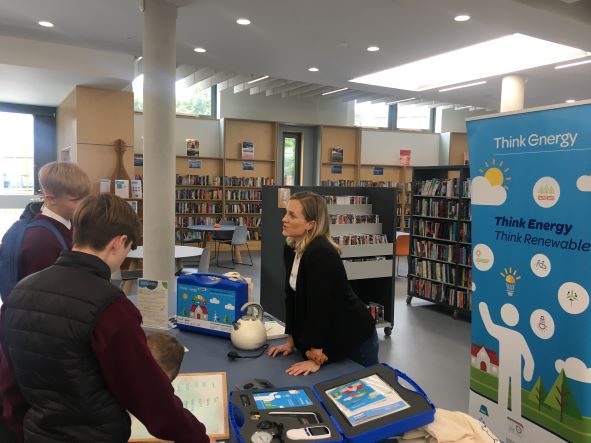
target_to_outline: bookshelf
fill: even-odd
[[[349,188],[337,187],[319,187],[299,186],[281,187],[272,186],[263,188],[263,203],[265,207],[263,229],[265,240],[262,245],[261,260],[261,302],[266,311],[284,321],[284,288],[285,278],[284,271],[277,272],[277,263],[283,263],[283,248],[285,240],[281,233],[280,222],[286,210],[278,207],[278,188],[288,188],[291,194],[303,191],[313,191],[328,198],[328,208],[331,219],[330,229],[331,235],[341,245],[341,254],[350,284],[357,295],[368,305],[375,304],[382,308],[383,320],[375,326],[384,328],[385,335],[391,335],[394,319],[394,242],[395,238],[394,219],[396,200],[396,190],[392,188],[358,187]],[[339,217],[349,223],[335,223]],[[359,201],[349,201],[352,196],[359,197]]]
[[[411,207],[410,249],[407,304],[411,303],[413,297],[422,299],[451,308],[455,319],[461,314],[470,315],[471,309],[471,241],[470,195],[469,166],[448,166],[446,167],[416,167],[413,172]]]
[[[223,166],[223,218],[234,221],[238,225],[244,225],[248,227],[250,238],[254,240],[260,240],[261,236],[262,210],[261,192],[263,186],[275,184],[276,166],[277,122],[272,122],[226,118],[221,121],[222,129],[222,142],[224,159]],[[252,145],[252,153],[244,143],[249,141]]]

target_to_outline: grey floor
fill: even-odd
[[[385,337],[382,330],[378,331],[380,342],[380,360],[406,373],[422,387],[436,406],[450,410],[468,411],[468,395],[470,358],[470,322],[463,320],[454,320],[451,313],[425,301],[414,299],[409,307],[406,303],[407,283],[406,278],[397,278],[395,288],[395,317],[393,331],[391,337]],[[252,277],[255,283],[254,300],[260,300],[260,253],[253,251],[254,267],[238,265],[236,270],[245,276]],[[227,269],[217,268],[213,260],[209,272],[220,273],[227,272]],[[220,264],[228,264],[229,254],[222,252]],[[404,259],[400,263],[400,274],[406,275],[406,263]],[[243,252],[243,259],[249,256]]]

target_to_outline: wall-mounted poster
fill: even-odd
[[[241,159],[246,160],[253,160],[254,158],[254,145],[252,142],[244,141],[241,144]]]
[[[400,165],[403,166],[409,166],[411,162],[411,150],[400,150]]]
[[[384,174],[384,169],[385,168],[381,167],[374,166],[373,169],[373,175],[376,176],[383,176]]]
[[[249,171],[251,171],[255,169],[254,166],[254,162],[248,162],[244,161],[246,162],[242,162],[242,170]]]
[[[344,158],[344,151],[343,147],[336,146],[331,148],[331,162],[338,163],[342,163]]]
[[[342,174],[342,166],[338,165],[332,165],[331,168],[331,173],[334,174]]]
[[[201,160],[197,160],[189,159],[188,162],[188,167],[192,169],[200,169],[201,167]]]
[[[191,139],[186,139],[186,144],[187,156],[194,156],[198,157],[199,155],[199,140],[190,138]]]
[[[143,155],[141,154],[134,154],[134,166],[141,167],[143,167]]]

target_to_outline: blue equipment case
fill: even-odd
[[[177,323],[178,329],[225,337],[229,337],[232,328],[232,324],[242,316],[240,309],[248,300],[248,283],[228,276],[208,273],[198,273],[190,275],[177,277]]]
[[[256,422],[266,421],[270,422],[277,421],[279,416],[269,414],[274,408],[273,403],[260,409],[253,395],[281,391],[306,393],[312,402],[308,405],[292,406],[278,406],[283,413],[291,410],[315,412],[320,419],[320,424],[328,427],[331,431],[331,437],[315,440],[319,442],[369,443],[379,442],[387,438],[398,436],[432,422],[435,414],[435,407],[426,394],[410,377],[386,364],[380,364],[317,384],[311,389],[307,387],[292,387],[247,391],[231,391],[229,403],[229,415],[231,424],[238,440],[242,443],[250,443],[252,434],[258,430]],[[410,407],[354,426],[353,427],[332,401],[326,391],[372,375],[377,375],[395,390]],[[290,421],[281,430],[298,427],[313,426]],[[253,414],[259,414],[260,420],[252,420]],[[405,382],[409,387],[401,385],[398,380]],[[283,432],[284,441],[288,440]]]

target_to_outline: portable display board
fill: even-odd
[[[172,382],[176,394],[183,402],[184,407],[190,411],[199,421],[205,425],[207,434],[216,439],[228,439],[230,436],[227,406],[228,402],[226,372],[212,372],[210,373],[195,373],[181,374]],[[132,416],[132,432],[129,442],[157,442],[161,440],[152,437],[143,424],[136,418]]]
[[[591,441],[591,349],[587,343],[591,320],[589,305],[591,249],[591,133],[591,103],[537,109],[467,121],[471,165],[473,297],[470,396],[470,414],[485,422],[502,441],[525,442]]]

